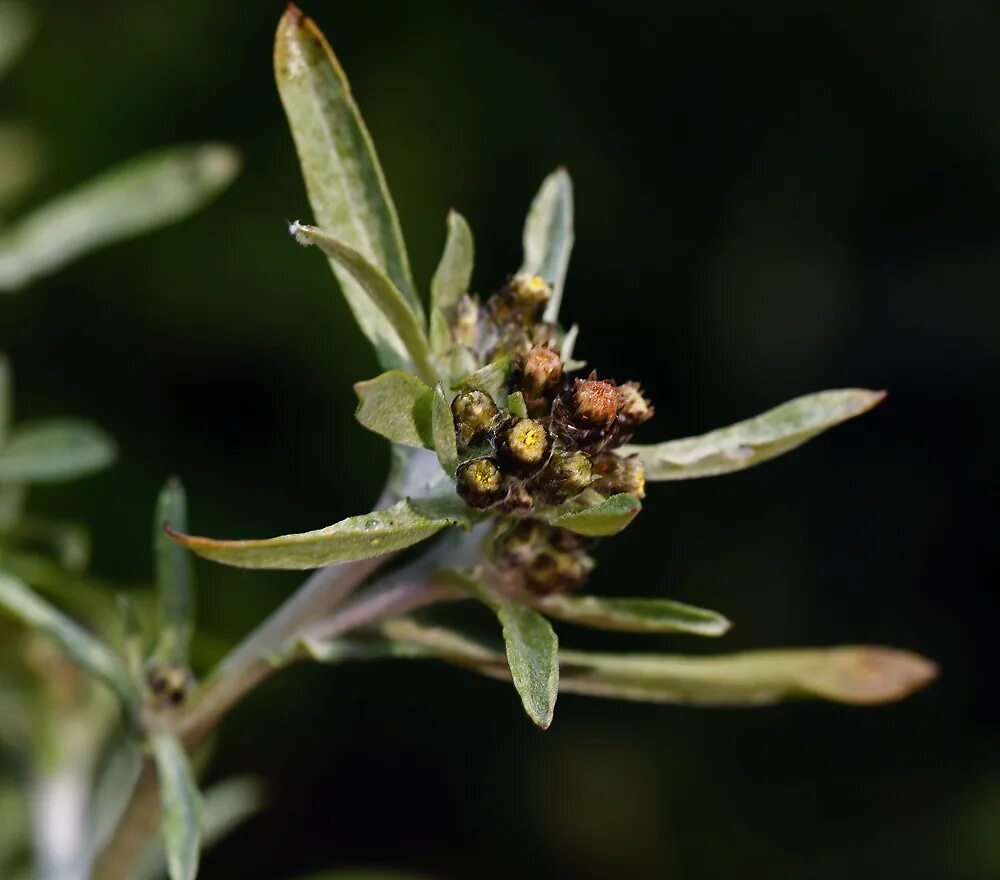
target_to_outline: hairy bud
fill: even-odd
[[[469,446],[483,440],[494,425],[498,415],[498,408],[490,395],[480,390],[466,390],[459,393],[452,402],[452,411],[457,438],[460,445]]]
[[[468,505],[479,509],[487,508],[501,500],[505,494],[503,475],[495,461],[489,458],[479,458],[466,462],[459,467],[456,474],[457,490]]]
[[[644,497],[645,478],[643,466],[637,456],[622,457],[614,453],[603,453],[594,457],[593,466],[595,477],[594,488],[605,495],[628,493],[640,499]]]
[[[562,379],[563,367],[560,357],[555,351],[545,346],[534,346],[525,359],[522,370],[521,388],[527,398],[538,398],[556,387]]]
[[[616,387],[622,399],[623,404],[618,416],[618,422],[622,429],[630,433],[653,416],[654,409],[642,393],[641,388],[637,382],[627,382]]]
[[[616,387],[610,382],[598,380],[592,377],[586,380],[576,380],[571,391],[572,395],[571,399],[572,407],[571,416],[574,422],[582,427],[604,429],[610,427],[617,417],[623,405],[623,401]]]

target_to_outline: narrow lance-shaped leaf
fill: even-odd
[[[641,502],[631,494],[619,493],[587,508],[559,514],[560,507],[555,509],[556,515],[550,518],[550,524],[590,537],[602,537],[617,534],[629,525],[641,509]]]
[[[363,329],[374,345],[381,361],[387,366],[414,366],[419,374],[428,382],[436,382],[436,370],[432,362],[427,337],[423,328],[420,313],[413,309],[392,281],[360,252],[342,240],[316,227],[296,223],[292,224],[290,231],[302,245],[317,245],[327,256],[346,271],[358,283],[352,308],[362,309],[369,320],[368,326],[359,319]]]
[[[0,291],[16,289],[90,251],[176,221],[198,209],[230,183],[238,171],[239,161],[234,151],[223,144],[171,148],[124,164],[37,209],[0,234]]]
[[[156,655],[161,661],[186,666],[193,632],[194,602],[193,572],[190,556],[184,547],[171,540],[163,528],[168,523],[180,532],[187,531],[187,507],[185,490],[177,478],[171,478],[161,491],[157,501],[153,533],[157,593],[159,608],[160,632]]]
[[[899,700],[929,683],[938,673],[934,663],[919,655],[903,650],[877,646],[845,646],[832,648],[771,650],[702,657],[658,654],[619,655],[560,650],[560,689],[565,692],[649,702],[739,706],[757,706],[789,699],[817,698],[852,704],[874,704]],[[445,628],[424,626],[407,617],[382,623],[381,632],[401,650],[404,645],[412,656],[432,656],[475,669],[491,677],[510,678],[502,654]]]
[[[424,540],[444,528],[462,522],[454,512],[433,512],[430,505],[422,505],[405,499],[387,509],[348,518],[326,528],[299,534],[291,534],[269,539],[228,541],[187,535],[168,527],[171,537],[204,558],[237,567],[272,569],[314,569],[336,562],[345,562],[368,558],[403,549]]]
[[[73,479],[101,470],[112,463],[115,457],[115,445],[104,432],[85,422],[65,419],[56,419],[32,423],[22,423],[11,430],[5,444],[0,450],[0,482],[25,483],[56,482]]]
[[[295,143],[313,213],[319,225],[359,252],[390,279],[422,323],[422,310],[411,276],[407,255],[396,212],[370,137],[358,109],[345,74],[316,24],[291,4],[279,23],[275,40],[274,64],[278,88]],[[331,262],[347,300],[364,334],[379,346],[381,314],[372,310],[354,275],[338,261]],[[390,368],[402,365],[383,348],[378,352],[384,366]]]
[[[458,212],[450,210],[447,220],[447,238],[443,254],[431,282],[431,301],[432,309],[443,310],[452,306],[469,290],[474,261],[474,246],[472,234],[467,222]]]
[[[520,271],[539,275],[552,286],[553,294],[544,314],[545,321],[557,322],[570,255],[574,241],[573,218],[573,199],[572,182],[566,170],[561,167],[548,176],[543,182],[532,204],[526,219],[523,235],[524,260]]]
[[[35,628],[53,638],[76,664],[108,685],[128,705],[134,705],[135,698],[128,672],[124,664],[107,646],[33,592],[22,581],[0,571],[0,607],[26,625]]]
[[[197,874],[201,842],[201,825],[202,803],[184,747],[174,735],[164,732],[154,732],[149,738],[159,778],[162,814],[161,829],[171,880],[194,880]]]
[[[547,729],[552,721],[559,685],[559,661],[558,638],[545,618],[523,603],[483,584],[475,584],[475,590],[484,603],[494,610],[502,626],[510,675],[527,714],[541,729]]]
[[[677,632],[708,636],[719,636],[727,632],[731,625],[730,621],[716,612],[670,600],[654,598],[610,598],[552,594],[554,595],[533,597],[532,603],[537,609],[548,616],[585,626],[601,629],[653,633]]]
[[[432,405],[432,430],[435,449],[440,463],[445,472],[450,475],[454,475],[458,460],[457,441],[453,416],[449,402],[440,383],[435,390]]]
[[[356,383],[354,387],[359,399],[356,418],[365,428],[394,442],[409,446],[433,449],[432,406],[434,390],[412,374],[394,370],[385,373],[371,380]]]
[[[868,411],[884,399],[886,392],[861,389],[846,389],[820,392],[796,398],[758,416],[700,436],[676,440],[653,445],[628,445],[621,448],[622,455],[638,455],[643,463],[646,480],[659,481],[685,479],[718,475],[741,470],[759,464],[793,449],[833,426]]]

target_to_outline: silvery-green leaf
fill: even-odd
[[[177,147],[150,154],[117,167],[36,209],[0,233],[0,291],[16,289],[99,247],[130,238],[178,220],[199,209],[233,180],[239,168],[239,159],[231,147],[215,144]]]
[[[846,646],[830,648],[770,650],[708,656],[649,654],[604,654],[560,649],[560,691],[649,702],[742,706],[756,706],[788,699],[815,698],[854,704],[873,704],[899,700],[929,683],[937,674],[936,664],[919,655],[898,649],[876,646]],[[407,617],[383,622],[379,631],[397,645],[397,651],[410,650],[413,656],[435,656],[497,678],[510,678],[502,653],[443,627],[429,627]]]
[[[360,252],[342,240],[316,227],[303,225],[295,222],[290,230],[298,242],[304,245],[316,245],[333,261],[350,275],[356,283],[351,304],[360,325],[375,347],[384,366],[412,366],[428,382],[436,382],[436,370],[433,364],[421,313],[412,307],[390,278]]]
[[[274,62],[277,85],[296,146],[313,214],[321,227],[359,252],[390,279],[422,323],[422,309],[412,278],[397,215],[370,137],[351,92],[346,76],[315,23],[290,4],[279,24],[275,40]],[[351,272],[338,262],[331,262],[349,304],[364,334],[373,341],[381,337],[381,315],[369,307],[368,298]],[[383,366],[389,368],[401,365],[380,350]]]
[[[442,467],[447,474],[454,475],[458,463],[457,441],[454,423],[454,419],[449,402],[440,383],[434,391],[432,406],[432,430],[435,450]]]
[[[534,598],[531,603],[545,615],[577,624],[602,629],[654,633],[678,632],[709,636],[723,635],[731,626],[731,622],[716,612],[670,600],[653,598],[618,598],[553,594]]]
[[[573,221],[573,199],[572,182],[566,170],[561,167],[548,176],[543,182],[532,204],[526,220],[523,235],[524,258],[521,271],[540,276],[552,286],[553,294],[544,314],[545,321],[556,322],[558,316],[568,264],[574,240]]]
[[[494,610],[502,626],[510,675],[527,714],[541,729],[547,729],[551,723],[559,687],[559,656],[558,639],[547,620],[525,604],[484,584],[475,584],[475,590],[482,601]]]
[[[638,455],[644,466],[646,480],[657,481],[685,479],[718,475],[745,469],[790,451],[826,430],[846,420],[862,414],[882,401],[886,392],[861,389],[846,389],[819,392],[794,399],[758,416],[703,435],[651,445],[628,445],[621,448],[622,455]]]
[[[766,650],[716,656],[622,655],[563,652],[565,690],[592,695],[644,701],[712,705],[762,705],[787,699],[816,698],[852,704],[874,704],[898,700],[925,685],[936,676],[936,666],[921,656],[895,649],[870,646],[851,646],[823,649]]]
[[[445,315],[440,309],[432,308],[430,315],[430,325],[429,340],[432,353],[443,358],[447,355],[452,346],[451,328]]]
[[[447,238],[443,254],[431,282],[431,302],[432,310],[444,310],[454,305],[462,295],[469,291],[474,259],[474,246],[472,234],[467,222],[458,212],[450,210],[447,220]]]
[[[169,538],[163,526],[168,523],[175,529],[182,532],[187,531],[187,504],[185,490],[178,478],[170,478],[158,496],[153,527],[153,536],[160,631],[155,655],[162,661],[183,666],[187,665],[194,624],[195,603],[191,557],[185,549]]]
[[[36,594],[20,580],[0,571],[0,607],[22,623],[38,630],[53,638],[76,664],[105,683],[128,705],[133,705],[135,697],[128,672],[123,662],[108,647]]]
[[[520,391],[508,395],[507,402],[507,408],[512,415],[522,419],[527,417],[527,410],[523,395]]]
[[[54,419],[37,422],[19,424],[10,430],[5,444],[0,450],[0,482],[25,483],[58,482],[84,476],[105,468],[113,462],[115,457],[115,445],[104,432],[85,422],[66,419]]]
[[[506,405],[506,387],[514,365],[508,356],[502,356],[462,379],[454,386],[455,390],[462,389],[468,389],[481,390],[493,396],[499,406]]]
[[[556,515],[549,520],[552,525],[591,537],[602,537],[616,534],[628,526],[641,509],[641,502],[631,494],[619,493],[589,507],[559,514],[560,507],[555,509]]]
[[[206,850],[227,836],[261,809],[264,800],[261,782],[253,777],[236,777],[221,781],[206,790],[203,796],[202,819],[203,836],[201,848]],[[160,844],[148,847],[135,873],[135,880],[159,880],[167,875],[168,869],[165,852]]]
[[[171,537],[202,557],[235,567],[273,569],[314,569],[336,562],[345,562],[368,558],[403,549],[426,539],[446,527],[462,523],[458,516],[444,514],[432,515],[429,506],[405,499],[387,509],[348,518],[325,528],[305,533],[285,535],[269,539],[227,541],[181,534],[170,528]]]
[[[144,687],[144,649],[142,636],[134,604],[127,594],[122,593],[117,596],[117,600],[122,623],[122,654],[133,685],[137,691]]]
[[[432,421],[433,389],[412,374],[393,369],[373,379],[356,383],[354,387],[360,402],[355,415],[360,424],[366,428],[394,442],[409,446],[434,449],[434,439]]]
[[[166,732],[153,732],[149,739],[157,769],[160,786],[161,812],[161,832],[167,856],[168,867],[171,880],[194,880],[197,874],[201,843],[202,802],[184,747],[174,735]]]
[[[0,5],[0,77],[6,74],[9,68],[18,58],[26,46],[37,25],[37,16],[31,5],[21,0],[1,0]]]
[[[9,430],[13,407],[11,373],[9,362],[4,354],[0,351],[0,452],[5,444]]]
[[[25,126],[14,123],[0,123],[0,213],[2,213],[28,190],[37,180],[40,175],[44,161],[44,150],[36,135]]]

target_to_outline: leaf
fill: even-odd
[[[746,469],[789,451],[835,425],[866,412],[884,399],[885,392],[860,389],[846,389],[820,392],[796,398],[758,416],[700,436],[670,441],[654,445],[628,445],[621,448],[621,455],[639,455],[644,467],[646,480],[656,481],[685,479],[718,475]]]
[[[740,706],[756,706],[794,698],[816,698],[861,705],[897,701],[929,683],[938,674],[935,663],[908,651],[876,646],[846,646],[833,648],[774,650],[697,657],[656,654],[619,655],[560,650],[560,689],[565,692],[650,702]],[[471,668],[492,677],[508,679],[510,673],[500,653],[443,627],[428,627],[408,617],[386,621],[379,627],[384,636],[396,643],[398,652],[405,646],[412,656],[433,656]]]
[[[629,493],[618,493],[588,508],[556,515],[550,519],[550,524],[590,537],[601,537],[617,534],[629,525],[641,509],[641,502]]]
[[[435,308],[431,310],[429,337],[431,350],[434,354],[442,357],[447,355],[452,346],[451,328],[445,315],[440,309]]]
[[[447,219],[447,237],[443,254],[431,282],[431,310],[444,310],[450,308],[469,290],[474,260],[474,246],[472,234],[467,222],[458,212],[450,210]]]
[[[182,534],[168,526],[168,532],[172,538],[204,558],[236,567],[274,569],[314,569],[336,562],[345,562],[368,558],[403,549],[424,540],[444,528],[462,522],[457,516],[445,514],[432,515],[429,506],[405,499],[387,509],[348,518],[323,529],[268,539],[227,541]]]
[[[432,403],[432,430],[435,450],[442,468],[449,476],[453,476],[456,470],[458,461],[457,442],[454,420],[449,402],[444,392],[443,387],[439,384],[435,390]]]
[[[454,390],[465,389],[480,390],[492,395],[499,406],[505,404],[507,383],[513,369],[513,364],[510,358],[502,355],[498,360],[493,361],[462,379],[454,386]]]
[[[360,401],[356,414],[357,420],[366,428],[394,442],[410,446],[434,449],[434,439],[432,420],[434,390],[410,373],[395,370],[384,373],[372,380],[356,383],[354,387]]]
[[[546,321],[555,322],[558,316],[568,264],[574,241],[573,220],[573,199],[572,182],[566,170],[561,167],[548,176],[543,182],[532,204],[526,219],[523,235],[524,260],[520,271],[540,276],[552,286],[553,294],[543,316]]]
[[[680,632],[708,636],[720,636],[731,628],[731,622],[716,612],[670,600],[653,598],[609,598],[553,594],[535,597],[533,605],[544,614],[573,623],[602,629],[654,633]]]
[[[194,594],[191,558],[185,549],[170,539],[163,527],[168,523],[177,530],[187,531],[187,503],[184,489],[178,478],[170,478],[162,489],[157,501],[153,535],[157,592],[159,607],[160,634],[155,654],[162,661],[183,666],[187,666],[194,625]]]
[[[21,581],[0,571],[0,607],[27,626],[35,628],[54,639],[68,656],[79,666],[105,683],[129,706],[134,705],[136,699],[125,664],[108,647],[36,594]]]
[[[178,220],[196,211],[232,181],[240,167],[237,155],[229,146],[217,144],[176,147],[150,154],[117,167],[40,207],[0,234],[0,291],[19,288],[38,277],[53,272],[69,262],[97,248],[130,238]]]
[[[547,729],[552,721],[559,685],[559,662],[558,639],[547,620],[525,604],[483,584],[476,584],[475,589],[482,601],[494,610],[502,626],[510,675],[527,714],[541,729]]]
[[[3,0],[0,4],[0,77],[6,74],[8,70],[16,61],[25,48],[37,26],[37,16],[29,4],[18,0]]]
[[[39,482],[58,482],[84,476],[105,468],[115,460],[116,451],[113,442],[104,432],[82,421],[63,419],[19,424],[10,431],[6,444],[0,450],[0,482],[28,483]]]
[[[432,362],[427,337],[423,330],[421,313],[413,309],[393,282],[361,253],[343,241],[316,227],[302,225],[295,221],[289,230],[302,245],[317,245],[329,258],[349,273],[356,283],[355,298],[351,305],[363,330],[375,346],[383,365],[395,367],[414,365],[421,376],[428,382],[436,382],[436,370]],[[365,321],[359,314],[359,310],[364,313]]]
[[[381,270],[391,280],[422,325],[422,307],[415,291],[397,215],[371,140],[354,99],[345,74],[316,24],[291,4],[279,23],[275,40],[274,63],[278,89],[295,143],[313,213],[318,224]],[[370,307],[369,299],[351,271],[337,260],[331,263],[349,305],[364,334],[375,344],[384,367],[402,366],[377,340],[383,339],[381,314]]]
[[[527,409],[522,392],[517,391],[507,397],[507,408],[512,415],[522,419],[527,418]]]
[[[924,658],[906,651],[881,647],[851,646],[826,649],[769,650],[705,657],[658,655],[619,655],[564,652],[565,690],[592,695],[644,701],[712,705],[762,705],[795,698],[817,698],[852,704],[874,704],[898,700],[925,685],[936,676],[936,666]]]
[[[171,880],[194,880],[197,874],[201,842],[201,825],[202,803],[184,747],[174,735],[164,732],[153,732],[149,738],[159,777],[162,813],[161,828]]]

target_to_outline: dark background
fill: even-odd
[[[1000,875],[1000,758],[997,741],[994,507],[998,334],[995,300],[1000,279],[1000,20],[995,3],[606,3],[314,2],[304,7],[323,27],[351,77],[397,201],[417,279],[426,283],[439,256],[448,206],[460,208],[477,234],[476,288],[487,292],[519,264],[522,216],[542,176],[563,162],[576,181],[577,237],[563,314],[583,327],[578,352],[606,373],[643,380],[658,409],[642,440],[682,436],[726,424],[809,390],[855,385],[890,389],[881,408],[775,463],[733,477],[650,487],[645,512],[623,536],[602,546],[594,593],[665,595],[725,611],[738,626],[714,648],[871,642],[917,649],[942,663],[942,680],[904,703],[871,710],[808,704],[745,711],[685,709],[563,698],[549,733],[533,730],[509,688],[450,669],[425,664],[292,669],[266,685],[226,721],[210,777],[259,772],[270,790],[267,810],[205,857],[204,877],[290,878],[308,870],[354,864],[397,866],[459,878],[988,878]],[[122,463],[102,477],[34,494],[34,509],[78,516],[93,525],[96,571],[131,583],[148,579],[151,501],[169,472],[185,478],[197,532],[242,538],[318,527],[365,508],[379,490],[386,445],[354,424],[352,382],[378,372],[322,258],[293,245],[283,222],[310,214],[272,77],[269,56],[279,2],[46,2],[46,22],[31,52],[1,87],[3,116],[31,119],[48,139],[48,195],[144,148],[213,137],[236,143],[247,160],[243,176],[212,208],[180,226],[94,256],[0,304],[0,344],[16,367],[19,416],[70,413],[93,416],[121,441]],[[199,565],[202,628],[227,639],[239,637],[294,587],[296,578]],[[697,639],[647,639],[646,650],[706,650]],[[591,635],[562,627],[564,643],[595,644]]]

